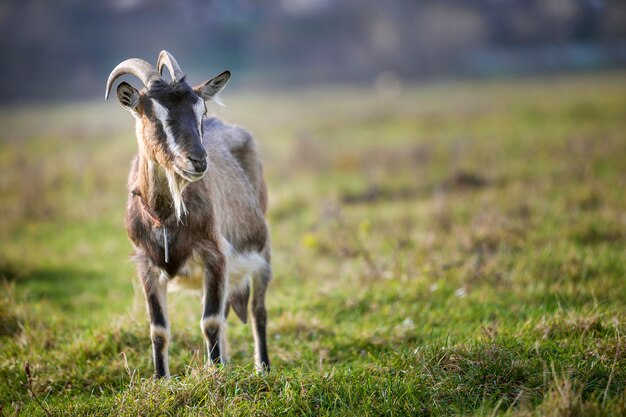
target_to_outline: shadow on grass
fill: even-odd
[[[89,306],[91,308],[106,304],[108,298],[102,293],[106,286],[105,278],[99,273],[88,269],[65,267],[32,268],[27,266],[21,266],[0,262],[0,279],[15,284],[16,288],[23,290],[28,300],[35,301],[44,301],[66,312],[74,312],[79,309]]]
[[[398,189],[390,189],[384,188],[374,185],[363,191],[356,193],[347,193],[341,196],[342,202],[346,204],[369,204],[381,201],[399,201],[408,200],[424,196],[430,196],[438,190],[450,192],[463,192],[481,189],[491,185],[496,185],[480,175],[473,173],[460,171],[454,173],[448,179],[432,185],[413,187],[406,187]]]

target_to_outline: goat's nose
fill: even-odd
[[[207,158],[206,154],[196,154],[192,155],[189,155],[188,158],[197,173],[203,173],[207,168]]]

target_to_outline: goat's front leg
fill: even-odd
[[[170,329],[167,310],[167,278],[161,277],[161,273],[155,268],[147,265],[140,266],[140,274],[150,318],[150,335],[152,343],[153,357],[155,373],[155,377],[169,377],[168,350],[168,345],[170,337]]]
[[[207,349],[208,363],[218,364],[226,362],[226,356],[224,339],[225,317],[226,287],[226,261],[224,256],[216,251],[205,257],[205,272],[203,290],[203,310],[201,322],[201,326]]]

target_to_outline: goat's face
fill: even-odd
[[[208,168],[207,153],[202,143],[203,131],[202,122],[206,114],[206,101],[211,99],[225,86],[231,74],[227,71],[194,88],[190,87],[184,78],[170,83],[160,80],[151,83],[149,89],[141,92],[123,81],[117,88],[117,97],[121,105],[132,113],[137,121],[137,133],[140,150],[148,159],[156,162],[168,172],[174,172],[184,179],[190,182],[196,181],[203,177]]]

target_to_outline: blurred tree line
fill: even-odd
[[[400,80],[444,76],[483,76],[517,73],[591,69],[623,66],[626,62],[626,1],[616,0],[264,0],[121,0],[99,1],[63,0],[3,0],[0,4],[0,48],[4,58],[0,70],[0,100],[6,101],[96,96],[101,94],[109,71],[123,59],[136,56],[154,61],[161,48],[171,50],[194,81],[205,78],[225,68],[236,70],[238,82],[256,85],[287,86],[325,82],[371,82],[383,73]]]

